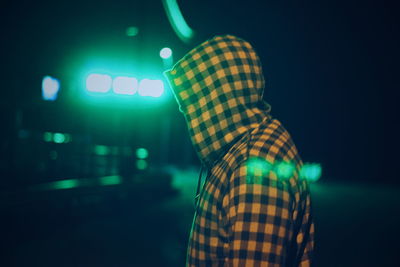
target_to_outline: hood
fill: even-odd
[[[236,141],[247,132],[259,126],[262,121],[269,118],[270,105],[262,100],[265,84],[260,61],[255,51],[247,41],[231,35],[222,35],[208,40],[191,50],[169,70],[164,73],[172,89],[181,111],[185,117],[192,143],[201,161],[210,167],[217,160],[223,156],[232,145]]]

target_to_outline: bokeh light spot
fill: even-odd
[[[130,26],[132,27],[128,27],[126,30],[126,35],[130,37],[132,37],[137,36],[139,32],[139,28],[134,26]]]
[[[143,96],[160,97],[164,92],[164,85],[162,81],[160,80],[158,80],[144,79],[140,81],[139,88],[139,93],[142,97]]]
[[[149,154],[147,149],[143,148],[138,148],[136,151],[136,155],[138,159],[145,159],[149,156],[147,155]]]
[[[60,89],[60,82],[56,79],[49,76],[45,76],[42,81],[42,98],[45,100],[49,101],[53,101],[57,99],[58,93]]]
[[[166,47],[164,49],[163,47],[160,51],[160,57],[164,59],[170,58],[172,55],[172,50],[170,48]]]
[[[295,166],[292,164],[288,162],[283,162],[285,161],[278,163],[276,166],[276,173],[279,179],[286,179],[290,178],[293,174],[295,170]]]
[[[321,176],[322,172],[322,168],[320,164],[316,163],[307,163],[305,164],[304,164],[300,172],[300,178],[308,180],[310,182],[315,182],[319,180]]]
[[[99,74],[91,74],[87,77],[86,82],[86,89],[91,92],[95,92],[104,93],[108,92],[111,88],[112,84],[112,79],[109,75]]]
[[[247,161],[246,165],[247,169],[247,182],[251,183],[255,182],[261,182],[262,181],[258,179],[268,175],[268,174],[272,167],[270,163],[264,159],[260,158],[252,158]],[[254,180],[255,177],[256,179],[257,177],[257,181]]]
[[[96,145],[94,148],[94,150],[95,154],[101,156],[105,156],[109,154],[110,152],[110,151],[109,147],[102,145]]]
[[[53,142],[59,144],[64,143],[66,139],[65,135],[61,133],[54,133],[53,136]]]
[[[147,161],[143,159],[138,160],[136,161],[136,165],[137,169],[141,170],[145,170],[148,166]]]
[[[138,89],[138,81],[136,78],[130,77],[118,76],[120,77],[116,77],[113,81],[113,91],[117,94],[119,94],[132,95],[136,93]]]

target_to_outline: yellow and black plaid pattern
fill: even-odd
[[[310,206],[310,197],[307,182],[299,179],[299,173],[302,163],[291,137],[278,120],[272,118],[269,114],[270,106],[262,100],[264,81],[259,60],[248,42],[230,35],[214,37],[192,50],[171,69],[166,73],[181,109],[185,116],[193,144],[200,158],[208,167],[208,174],[197,205],[188,248],[187,266],[310,266],[313,249],[314,230]],[[272,165],[281,161],[289,162],[295,166],[292,175],[282,180],[273,169],[254,171],[250,163],[254,159],[260,160]]]
[[[261,101],[264,87],[264,79],[262,73],[261,64],[257,55],[248,42],[230,35],[215,37],[194,48],[177,63],[171,70],[164,73],[169,81],[181,110],[185,116],[192,142],[201,160],[210,166],[228,146],[234,140],[245,132],[249,125],[258,123],[269,110],[269,105]],[[258,105],[264,105],[263,110],[258,109]]]

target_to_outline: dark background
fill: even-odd
[[[137,148],[146,147],[149,151],[149,168],[160,174],[168,165],[183,169],[200,165],[191,147],[184,122],[172,97],[160,104],[149,103],[131,105],[127,102],[110,105],[86,102],[80,95],[76,76],[88,56],[106,57],[117,62],[136,62],[138,76],[141,70],[151,69],[160,75],[162,68],[158,53],[163,46],[172,47],[175,62],[194,46],[217,34],[230,33],[248,40],[256,49],[261,59],[267,83],[265,97],[272,106],[272,114],[282,122],[291,134],[304,161],[320,163],[323,169],[322,184],[350,184],[355,188],[369,186],[381,191],[362,191],[346,214],[371,199],[378,199],[359,217],[349,217],[349,221],[357,221],[357,225],[377,226],[381,222],[359,219],[376,217],[376,210],[381,211],[381,221],[398,220],[395,212],[398,202],[397,194],[384,188],[398,188],[398,121],[397,100],[399,63],[398,10],[391,1],[190,1],[178,1],[182,12],[188,23],[196,32],[195,40],[187,44],[181,42],[170,26],[161,1],[115,1],[3,1],[0,9],[1,41],[1,78],[2,84],[0,102],[0,171],[4,216],[7,220],[9,239],[5,239],[10,265],[26,266],[26,262],[14,260],[30,254],[20,249],[21,244],[33,243],[32,247],[48,248],[46,226],[50,225],[49,216],[62,224],[68,221],[81,230],[74,232],[81,239],[79,232],[88,233],[79,219],[97,203],[100,211],[89,218],[105,218],[116,217],[117,222],[129,228],[129,218],[122,217],[129,203],[148,203],[138,193],[135,199],[119,188],[113,193],[85,191],[59,198],[61,193],[25,194],[29,187],[62,179],[95,178],[104,175],[136,175],[133,158],[119,157],[94,160],[90,149],[96,145]],[[51,258],[47,263],[36,260],[37,265],[95,266],[129,266],[131,258],[115,264],[93,260],[103,250],[89,247],[86,251],[94,251],[86,262],[80,254],[73,261],[61,260],[55,265]],[[59,97],[54,103],[41,100],[41,79],[46,75],[57,77],[62,82]],[[62,146],[43,142],[42,135],[45,131],[70,133],[73,138],[70,144]],[[189,208],[186,219],[182,219],[182,232],[178,233],[180,252],[184,251],[186,237],[192,212]],[[321,203],[316,201],[316,210],[326,213],[318,220],[340,227],[334,222],[347,222],[329,214]],[[333,229],[321,227],[321,244],[341,244],[338,238],[334,243],[327,233]],[[97,170],[111,160],[117,161],[117,171],[109,172]],[[389,231],[397,230],[398,226],[391,225],[385,234],[374,232],[376,247]],[[127,37],[125,32],[128,26],[138,26],[139,34],[134,37]],[[31,229],[24,226],[25,216],[44,220],[30,224]],[[320,258],[321,266],[325,266],[331,256],[326,249]],[[97,162],[83,167],[75,162],[86,160]],[[41,205],[55,200],[60,203],[57,207]],[[142,249],[150,248],[154,240],[146,240]],[[80,247],[72,241],[58,246]],[[345,202],[335,207],[330,197],[328,203],[340,211]],[[94,231],[85,238],[92,240],[99,236]],[[394,237],[386,247],[396,247]],[[331,192],[327,194],[315,193],[319,195],[337,197]],[[155,204],[154,191],[148,191]],[[150,208],[141,215],[153,214]],[[182,262],[182,255],[178,253],[177,262]],[[156,206],[163,213],[169,210]],[[169,195],[169,190],[157,192]],[[60,240],[56,234],[50,234],[56,240]],[[381,206],[386,206],[387,211],[383,213]],[[111,253],[108,260],[118,255]],[[31,240],[40,240],[38,246]],[[361,232],[357,238],[363,241]],[[162,230],[157,223],[154,228]],[[54,150],[59,157],[54,159]],[[153,232],[155,240],[159,235]]]
[[[177,38],[168,22],[160,1],[6,1],[1,9],[3,94],[0,100],[3,120],[2,156],[8,157],[14,148],[9,144],[14,123],[16,107],[31,108],[43,108],[44,104],[40,102],[40,82],[44,75],[58,74],[59,80],[68,80],[72,68],[66,70],[65,65],[79,65],[76,55],[92,50],[102,53],[112,50],[122,56],[135,49],[144,51],[149,54],[158,48],[169,45],[173,48],[175,61],[198,43],[216,34],[227,33],[235,34],[250,41],[260,54],[267,80],[266,99],[272,104],[274,116],[280,119],[291,132],[305,161],[322,162],[326,179],[337,179],[380,182],[398,182],[396,169],[391,167],[396,165],[397,116],[395,94],[399,84],[397,79],[399,48],[396,8],[387,1],[294,1],[251,1],[235,1],[182,1],[180,5],[189,25],[198,33],[196,39],[191,44],[184,44]],[[135,41],[125,35],[125,28],[135,25],[141,30]],[[81,131],[82,127],[77,121],[70,131]],[[74,108],[66,101],[64,108],[60,113]],[[34,126],[40,118],[34,117],[29,119]],[[78,114],[68,112],[67,120]]]

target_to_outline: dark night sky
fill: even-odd
[[[1,10],[0,22],[3,26],[2,41],[3,61],[2,65],[3,95],[0,100],[5,125],[11,125],[10,115],[19,102],[31,103],[40,92],[33,84],[47,71],[56,68],[82,46],[87,47],[112,39],[116,42],[123,42],[125,28],[131,25],[139,25],[145,40],[153,40],[152,35],[159,34],[159,40],[172,43],[181,50],[174,53],[177,59],[199,42],[215,34],[230,33],[243,37],[252,43],[261,57],[267,81],[266,98],[272,105],[273,114],[289,129],[305,161],[321,162],[329,179],[345,179],[396,182],[397,146],[397,106],[395,95],[399,88],[398,75],[399,44],[396,9],[385,1],[221,1],[178,1],[188,22],[198,33],[196,41],[189,45],[180,44],[169,25],[160,1],[89,1],[5,1]],[[7,132],[2,134],[7,138]]]

